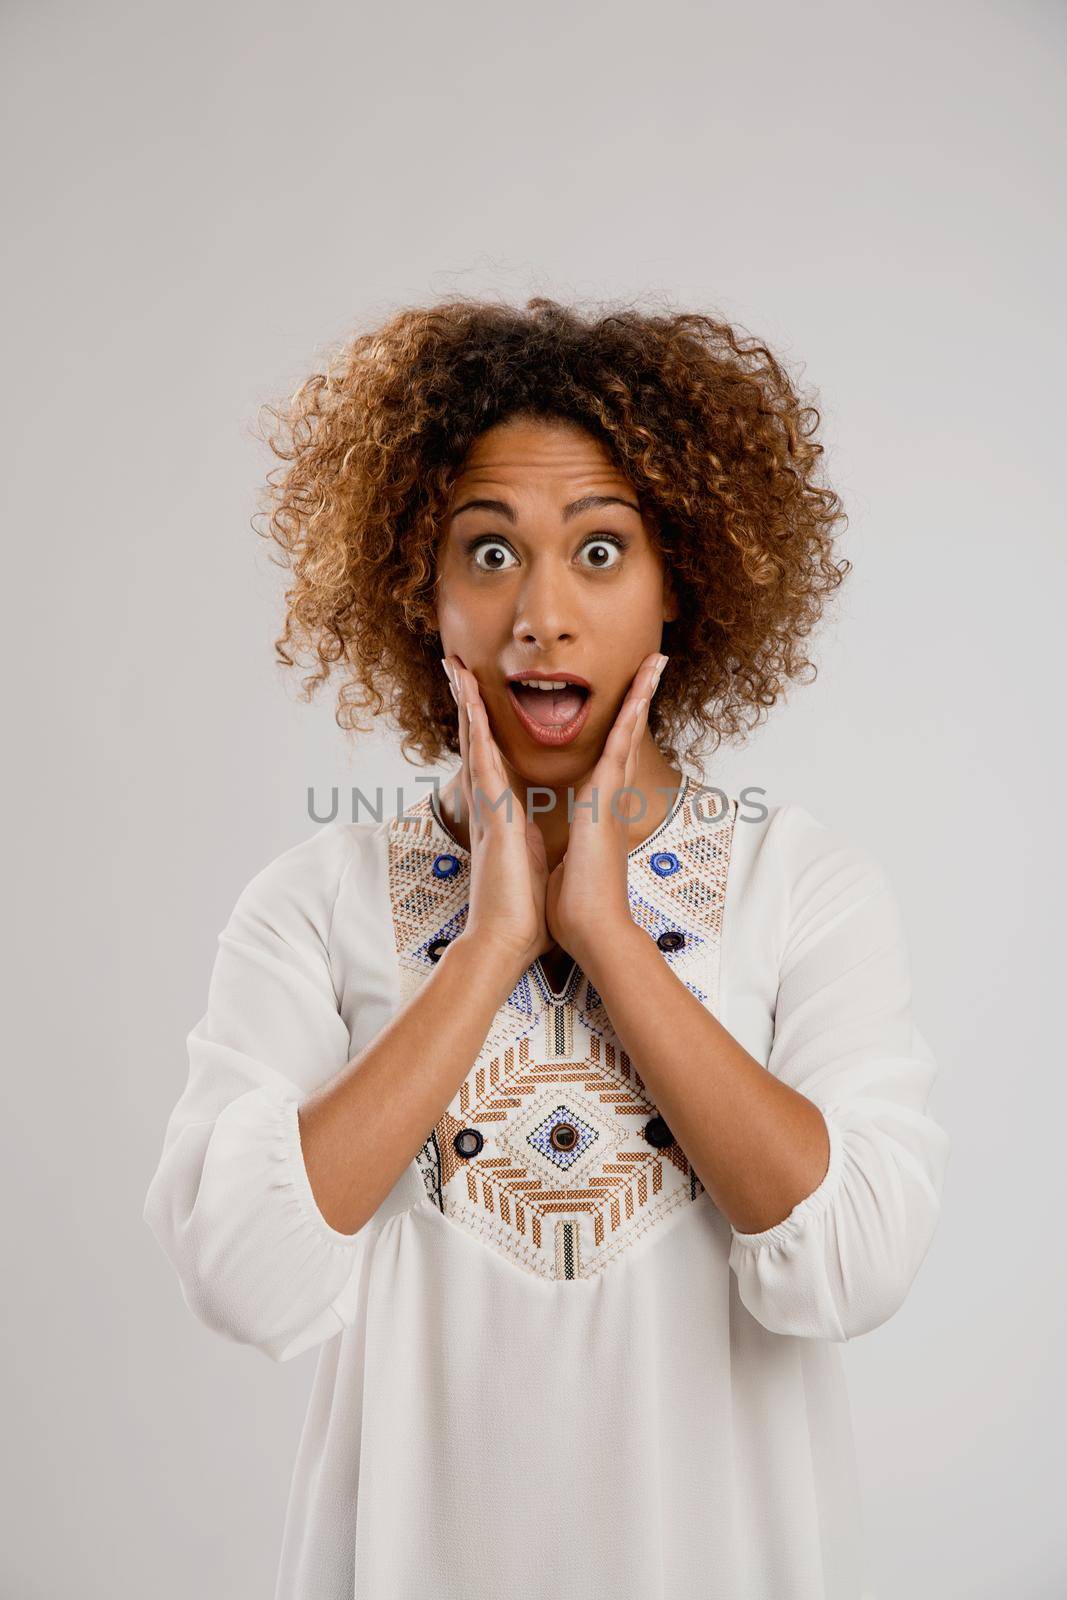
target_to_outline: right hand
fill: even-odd
[[[470,902],[464,935],[489,942],[495,951],[510,953],[521,975],[536,957],[553,947],[546,920],[547,862],[544,837],[515,793],[492,809],[510,787],[502,756],[493,735],[475,676],[454,655],[444,658],[451,669],[458,702],[462,793],[470,832],[471,876]]]

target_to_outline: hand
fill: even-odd
[[[464,933],[488,937],[496,948],[511,951],[522,972],[538,956],[552,947],[544,911],[548,871],[544,838],[536,823],[527,820],[526,808],[510,788],[503,760],[494,738],[474,674],[453,655],[443,659],[458,704],[462,794],[470,831],[471,875],[470,905]]]
[[[586,970],[587,953],[603,941],[606,923],[630,924],[627,865],[630,821],[641,797],[617,792],[634,784],[640,744],[646,730],[648,706],[667,658],[656,652],[643,659],[620,708],[597,765],[576,796],[565,856],[549,876],[546,897],[546,918],[551,935]],[[588,803],[595,797],[596,821]]]

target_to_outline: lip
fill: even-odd
[[[527,672],[513,675],[506,680],[509,701],[522,728],[536,743],[544,747],[561,747],[573,742],[581,732],[587,719],[592,698],[592,692],[586,680],[571,673]],[[588,691],[579,710],[570,722],[551,728],[543,726],[529,717],[514,691],[513,683],[520,678],[547,680],[565,676],[571,682],[583,687]]]

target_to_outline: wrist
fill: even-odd
[[[595,926],[583,932],[573,933],[565,940],[559,940],[574,958],[582,970],[599,990],[598,976],[619,966],[628,964],[633,954],[642,953],[648,942],[647,934],[634,922],[628,910],[620,915],[600,919]]]
[[[452,942],[450,949],[460,951],[462,960],[469,961],[474,969],[496,985],[502,996],[501,1003],[509,996],[530,962],[530,957],[516,945],[489,930],[476,928],[465,928]]]

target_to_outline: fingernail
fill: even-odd
[[[657,687],[665,667],[670,657],[660,654],[659,663],[655,671],[655,675],[653,681],[653,688]]]
[[[442,658],[442,665],[449,683],[450,691],[454,700],[458,703],[458,699],[456,691],[453,673],[451,666],[446,660]]]

